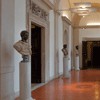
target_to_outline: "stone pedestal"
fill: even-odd
[[[31,66],[30,62],[20,62],[19,66],[20,68],[20,98],[18,99],[23,100],[33,100],[31,96]]]
[[[71,71],[71,59],[67,59],[67,62],[68,70]]]
[[[79,56],[76,56],[75,59],[75,70],[80,70],[79,67]]]
[[[63,57],[63,77],[68,78],[70,77],[70,75],[68,63],[68,58],[67,57]]]

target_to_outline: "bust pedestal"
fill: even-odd
[[[68,63],[68,57],[63,57],[63,77],[68,78],[70,77],[70,75]]]
[[[76,56],[75,59],[75,70],[80,70],[79,67],[79,56]]]
[[[31,66],[30,62],[20,62],[19,65],[20,69],[19,67],[20,71],[20,98],[18,99],[23,100],[34,100],[36,99],[32,99],[31,94]]]

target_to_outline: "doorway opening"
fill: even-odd
[[[82,41],[82,67],[83,69],[94,68],[100,68],[100,60],[99,62],[100,56],[100,41]]]
[[[93,49],[93,66],[96,66],[96,68],[100,68],[100,46],[94,46]]]
[[[42,70],[41,65],[41,27],[37,25],[36,25],[33,23],[31,23],[31,44],[32,48],[31,63],[31,83],[41,83],[42,76],[41,73],[41,68]]]

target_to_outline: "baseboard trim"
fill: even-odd
[[[54,76],[54,75],[48,79],[51,79],[48,81],[50,81],[61,76],[63,73],[64,72],[60,72],[59,74]]]
[[[15,98],[19,97],[19,91],[18,91],[16,92],[15,93]]]

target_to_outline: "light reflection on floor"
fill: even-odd
[[[41,87],[37,89],[32,92],[32,96],[37,100],[100,100],[100,70],[82,70],[78,71],[71,71],[71,77],[69,79],[60,77],[61,78],[58,78]]]
[[[65,86],[66,89],[70,91],[83,92],[88,91],[90,91],[96,88],[95,87],[97,84],[94,82],[81,82],[77,83],[73,83],[69,85]]]

